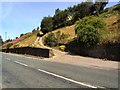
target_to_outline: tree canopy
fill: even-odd
[[[106,0],[103,2],[99,2],[96,0],[95,3],[91,2],[83,2],[77,5],[75,5],[72,7],[68,7],[68,8],[64,10],[60,10],[58,7],[55,11],[55,13],[53,17],[47,16],[49,17],[45,17],[42,19],[41,26],[41,31],[44,33],[46,33],[62,27],[63,27],[74,24],[77,20],[84,18],[85,16],[89,16],[94,14],[94,11],[98,16],[99,12],[100,14],[108,2],[108,0]]]

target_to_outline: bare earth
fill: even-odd
[[[55,62],[66,63],[67,64],[78,65],[88,67],[94,68],[105,69],[109,70],[112,69],[118,69],[118,62],[116,61],[109,61],[107,60],[105,61],[102,59],[95,58],[85,57],[74,55],[62,54],[64,53],[60,54],[60,52],[58,56],[55,56],[52,58],[47,59],[47,60]]]
[[[96,58],[84,57],[76,55],[70,55],[65,52],[64,52],[57,50],[53,49],[49,47],[44,46],[44,44],[42,42],[42,38],[40,38],[40,42],[39,40],[41,46],[45,48],[47,48],[52,49],[55,55],[54,57],[46,59],[45,57],[45,60],[56,62],[64,63],[68,64],[77,65],[88,67],[94,68],[105,69],[109,70],[112,69],[119,69],[118,64],[120,63],[116,61],[105,60]]]

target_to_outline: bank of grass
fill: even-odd
[[[104,44],[108,42],[114,43],[118,42],[116,43],[120,43],[120,31],[118,29],[118,14],[116,13],[117,14],[113,14],[109,17],[103,17],[105,18],[101,17],[98,17],[102,19],[103,19],[106,24],[106,28],[103,30],[99,30],[100,36],[100,40],[99,44]],[[76,25],[72,25],[70,26],[69,26],[55,30],[56,31],[52,31],[52,33],[54,33],[58,31],[59,31],[65,34],[69,34],[69,38],[68,42],[69,42],[74,38],[76,37],[75,32],[74,26]],[[47,33],[47,34],[43,36],[43,41],[44,43],[44,38],[50,33]]]
[[[12,47],[12,48],[19,47],[27,47],[25,46],[33,47],[34,45],[34,43],[37,37],[37,35],[39,31],[34,31],[36,32],[29,33],[29,37],[28,37],[23,40],[19,41],[19,42],[14,44]]]

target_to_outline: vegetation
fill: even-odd
[[[9,49],[13,44],[12,43],[7,45],[7,49]]]
[[[25,34],[20,34],[20,38],[21,37]]]
[[[93,4],[93,9],[97,14],[98,15],[103,11],[105,6],[106,6],[107,3],[108,5],[108,0],[104,0],[104,2],[99,2],[101,1],[96,0],[94,6]]]
[[[0,34],[0,47],[3,43],[3,40]]]
[[[41,23],[41,30],[44,34],[45,33],[49,32],[53,30],[53,22],[52,17],[48,16],[49,17],[44,17]]]
[[[59,45],[59,50],[64,51],[65,51],[66,47],[65,45],[61,45],[60,47]]]
[[[72,25],[78,20],[84,18],[82,17],[88,16],[94,14],[94,12],[98,14],[102,11],[108,2],[107,1],[105,2],[98,2],[96,1],[94,5],[92,2],[83,2],[77,5],[75,5],[72,7],[68,7],[68,8],[64,10],[60,10],[59,8],[55,10],[55,15],[53,17],[47,16],[49,17],[45,17],[42,19],[41,26],[41,30],[44,34],[48,32],[50,32],[56,29],[67,26]]]
[[[72,7],[68,7],[68,8],[64,10],[60,10],[59,8],[55,10],[55,15],[54,13],[53,17],[49,16],[43,18],[40,27],[41,27],[41,31],[46,35],[43,36],[43,40],[45,44],[51,47],[58,47],[59,49],[65,51],[63,50],[67,47],[63,48],[63,46],[70,41],[71,41],[75,38],[77,38],[78,43],[82,46],[82,45],[85,47],[89,47],[93,46],[97,44],[103,44],[109,42],[113,43],[115,42],[119,42],[120,44],[120,31],[118,30],[118,26],[119,20],[116,19],[118,19],[118,15],[117,11],[119,10],[119,5],[116,5],[110,8],[106,8],[104,11],[104,7],[106,6],[107,2],[105,3],[99,2],[95,2],[95,4],[91,2],[83,2],[81,3]],[[34,43],[37,37],[39,31],[40,31],[38,26],[36,29],[33,29],[32,33],[23,34],[19,35],[22,37],[12,41],[14,42],[13,45],[10,47],[16,47],[33,46],[35,47]],[[10,39],[9,41],[5,41],[7,42],[11,41]],[[75,25],[75,29],[74,27]]]
[[[51,47],[55,47],[60,45],[61,44],[65,43],[65,42],[67,39],[69,35],[68,34],[64,34],[59,31],[55,33],[52,33],[52,32],[48,34],[49,35],[45,37],[44,43],[49,46]]]
[[[86,17],[82,19],[80,19],[80,20],[76,22],[75,30],[78,37],[78,41],[80,44],[81,45],[85,47],[90,47],[94,46],[98,43],[100,39],[100,35],[99,30],[100,28],[100,30],[105,27],[106,24],[99,18],[98,17],[90,16],[91,17]]]

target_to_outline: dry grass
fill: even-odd
[[[55,33],[59,31],[62,33],[67,34],[69,35],[68,40],[68,41],[74,38],[75,36],[75,31],[74,26],[76,25],[70,25],[72,26],[67,26],[53,31],[52,32],[53,33]],[[44,38],[50,33],[51,33],[50,31],[49,33],[45,34],[42,38],[43,38],[43,42],[44,42]]]
[[[102,44],[103,43],[110,42],[115,43],[116,42],[120,43],[120,39],[119,41],[120,37],[119,39],[120,35],[120,31],[118,29],[118,15],[116,12],[116,14],[109,16],[111,17],[104,18],[104,22],[105,21],[107,25],[106,30],[101,33],[101,38],[100,43]]]
[[[33,33],[31,33],[29,37],[21,41],[20,41],[12,46],[12,48],[17,47],[24,47],[29,46],[30,47],[34,46],[34,43],[37,37],[37,32]]]
[[[118,14],[116,13],[117,14],[113,14],[108,17],[103,17],[105,18],[102,17],[105,22],[107,26],[105,29],[100,31],[101,37],[99,44],[101,44],[105,43],[109,41],[110,42],[114,42],[112,43],[116,42],[120,42],[119,38],[120,40],[120,31],[118,29]],[[65,34],[69,34],[70,36],[69,35],[69,40],[71,40],[76,37],[75,32],[74,26],[76,25],[72,25],[70,26],[65,27],[55,30],[56,31],[52,31],[52,33],[54,33],[58,31],[59,31]],[[46,34],[43,36],[43,41],[44,43],[44,39],[50,32]]]

